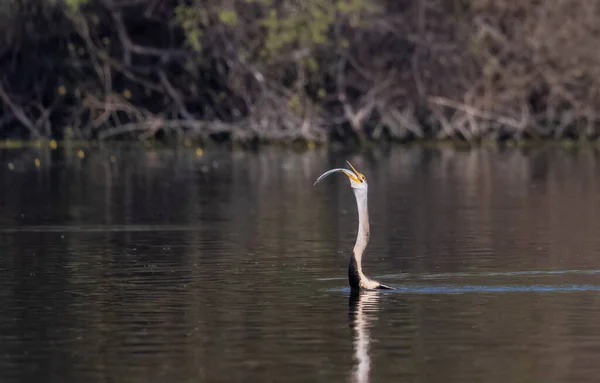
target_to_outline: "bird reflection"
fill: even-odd
[[[365,382],[369,382],[369,377],[371,362],[369,354],[371,337],[370,334],[371,321],[377,317],[377,313],[380,293],[373,290],[358,290],[352,289],[349,299],[349,317],[350,325],[354,331],[354,357],[355,365],[352,372],[351,382],[361,383]]]

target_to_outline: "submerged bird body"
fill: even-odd
[[[317,180],[315,184],[334,172],[343,172],[349,179],[356,199],[359,223],[356,242],[353,250],[353,254],[350,260],[348,272],[349,284],[352,289],[366,289],[370,290],[377,289],[393,289],[393,288],[368,278],[363,272],[362,267],[362,256],[369,240],[370,232],[368,210],[368,185],[366,179],[363,174],[359,173],[349,162],[352,171],[340,168],[330,170],[321,175]]]

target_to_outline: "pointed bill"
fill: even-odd
[[[357,178],[363,174],[359,172],[358,172],[349,161],[346,161],[349,166],[350,166],[353,171],[357,176]]]

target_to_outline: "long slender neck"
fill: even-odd
[[[368,243],[370,234],[367,198],[367,188],[363,189],[353,189],[356,198],[359,222],[357,237],[353,252],[353,256],[350,262],[349,271],[349,282],[352,287],[358,288],[361,280],[367,279],[362,270],[362,255]]]

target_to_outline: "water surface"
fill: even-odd
[[[81,158],[68,149],[53,151],[0,151],[0,380],[4,382],[162,382],[303,381],[316,382],[595,382],[600,374],[600,217],[596,208],[600,199],[600,166],[594,150],[539,149],[534,151],[487,149],[469,150],[406,148],[358,153],[316,151],[301,153],[268,149],[256,153],[206,150],[201,157],[193,150],[94,149]],[[356,236],[356,207],[347,179],[333,176],[313,188],[313,181],[325,170],[343,165],[347,158],[368,177],[372,236],[364,261],[367,274],[399,288],[393,292],[352,294],[346,285],[347,262]]]

